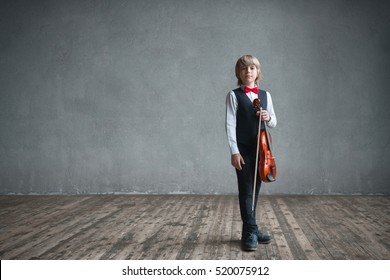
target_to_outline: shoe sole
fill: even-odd
[[[268,240],[270,241],[266,241],[260,242],[260,241],[257,243],[262,244],[268,244],[272,242],[272,240]]]
[[[249,252],[253,252],[257,250],[257,248],[243,248],[244,251]]]
[[[247,251],[256,251],[257,250],[257,246],[256,248],[248,247],[242,247],[242,250]]]

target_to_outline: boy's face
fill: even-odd
[[[255,81],[257,77],[258,72],[256,66],[254,65],[249,65],[247,66],[242,66],[240,69],[240,78],[243,84],[248,86],[253,87],[255,83]]]

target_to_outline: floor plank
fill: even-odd
[[[240,249],[241,223],[237,196],[177,195],[86,195],[82,196],[0,196],[0,259],[7,259],[200,259],[327,259],[390,259],[390,196],[262,196],[259,202],[257,216],[261,230],[274,236],[273,242],[266,245],[260,244],[256,252],[245,252]]]

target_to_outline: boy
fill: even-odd
[[[229,92],[226,101],[226,131],[231,154],[231,163],[235,168],[238,182],[239,200],[241,218],[243,223],[241,243],[244,250],[251,251],[257,250],[257,243],[265,244],[271,242],[272,237],[261,233],[256,222],[256,208],[261,182],[260,177],[258,176],[256,180],[255,204],[254,211],[252,211],[252,203],[253,183],[255,171],[256,152],[257,146],[256,139],[258,131],[258,124],[260,112],[255,109],[252,102],[256,98],[260,99],[260,106],[262,107],[261,118],[269,128],[276,127],[277,121],[274,110],[271,96],[268,92],[258,89],[258,84],[262,77],[259,60],[255,57],[251,55],[244,55],[236,62],[235,71],[238,88]]]

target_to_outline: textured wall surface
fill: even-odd
[[[389,107],[390,29],[388,1],[349,1],[345,0],[287,1],[172,0],[160,1],[9,1],[0,3],[0,194],[151,193],[236,193],[236,177],[232,167],[224,127],[226,93],[235,86],[234,65],[240,55],[251,53],[261,60],[264,78],[260,86],[272,94],[279,125],[272,132],[279,176],[275,183],[264,185],[262,191],[271,194],[390,194],[390,112]]]

